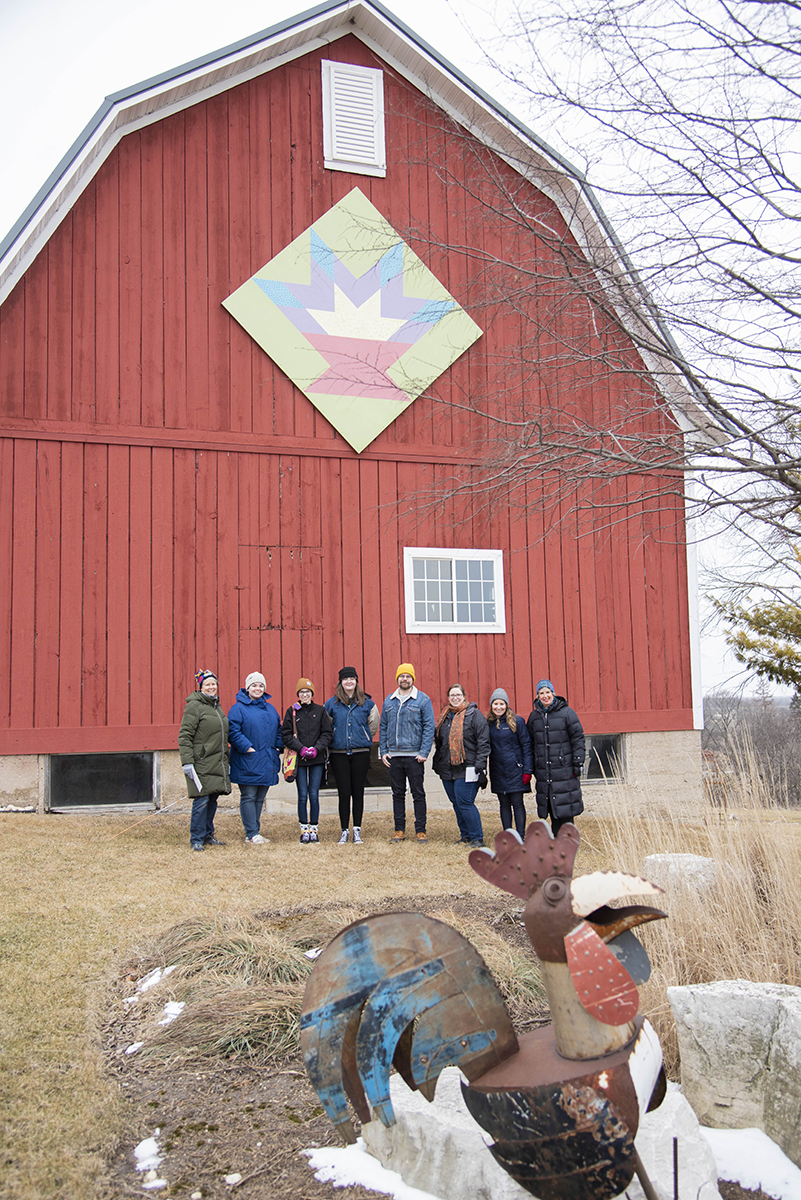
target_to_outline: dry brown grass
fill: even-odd
[[[683,823],[671,816],[655,822],[620,810],[588,832],[586,843],[592,842],[599,861],[640,873],[645,856],[660,853],[697,854],[714,860],[715,887],[671,886],[661,905],[669,916],[638,931],[654,966],[651,978],[641,989],[641,1009],[653,1022],[661,1038],[669,1077],[679,1079],[678,1049],[667,993],[669,986],[737,979],[801,985],[801,813],[779,807],[757,786],[740,796],[741,806],[727,811],[707,810],[696,824]]]

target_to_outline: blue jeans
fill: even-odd
[[[323,776],[324,764],[300,765],[300,761],[297,768],[296,781],[298,796],[298,818],[300,823],[317,825],[319,817],[319,791]],[[307,811],[310,807],[310,815],[307,816]]]
[[[268,790],[268,785],[240,784],[240,814],[247,839],[251,839],[260,833],[260,820],[265,797]]]
[[[467,783],[462,777],[452,780],[442,779],[443,786],[453,806],[462,840],[468,842],[483,841],[483,830],[480,815],[476,807],[475,801],[479,787],[478,782]]]
[[[218,792],[193,798],[190,822],[190,843],[205,842],[214,836],[214,818],[217,808]]]

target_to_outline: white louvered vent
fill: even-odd
[[[323,140],[324,164],[326,168],[376,176],[386,176],[383,87],[383,71],[329,60],[322,60],[323,107]]]

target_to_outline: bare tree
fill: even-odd
[[[604,507],[619,518],[631,500],[613,486],[622,479],[637,479],[638,501],[658,505],[684,494],[684,470],[691,465],[694,502],[730,521],[749,519],[779,536],[801,503],[801,249],[801,173],[796,133],[801,85],[801,4],[786,0],[709,0],[699,6],[673,0],[521,0],[490,55],[494,66],[516,89],[539,131],[546,117],[583,161],[584,174],[573,172],[579,193],[605,230],[605,236],[584,239],[544,218],[527,187],[511,182],[495,160],[464,138],[470,168],[454,176],[445,162],[437,165],[444,183],[469,188],[476,222],[490,228],[502,219],[537,237],[549,252],[539,259],[514,258],[488,238],[478,243],[468,228],[453,246],[471,257],[473,285],[489,310],[501,297],[520,311],[520,342],[495,370],[521,398],[518,411],[487,412],[486,395],[465,396],[464,409],[480,406],[491,428],[480,472],[447,480],[442,494],[517,494],[525,507],[527,486],[545,474],[558,481],[551,506]],[[626,401],[599,416],[577,401],[528,403],[548,365],[571,368],[574,378],[626,378]],[[568,316],[583,304],[592,312],[592,336],[571,334]],[[674,416],[679,389],[689,418],[681,429]],[[568,166],[556,156],[553,187]],[[622,241],[617,240],[602,210],[608,210]],[[531,163],[515,163],[526,176]]]

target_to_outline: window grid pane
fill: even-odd
[[[414,558],[412,562],[413,600],[414,619],[416,623],[438,625],[450,623],[475,626],[496,625],[495,561],[483,559],[441,558]]]

